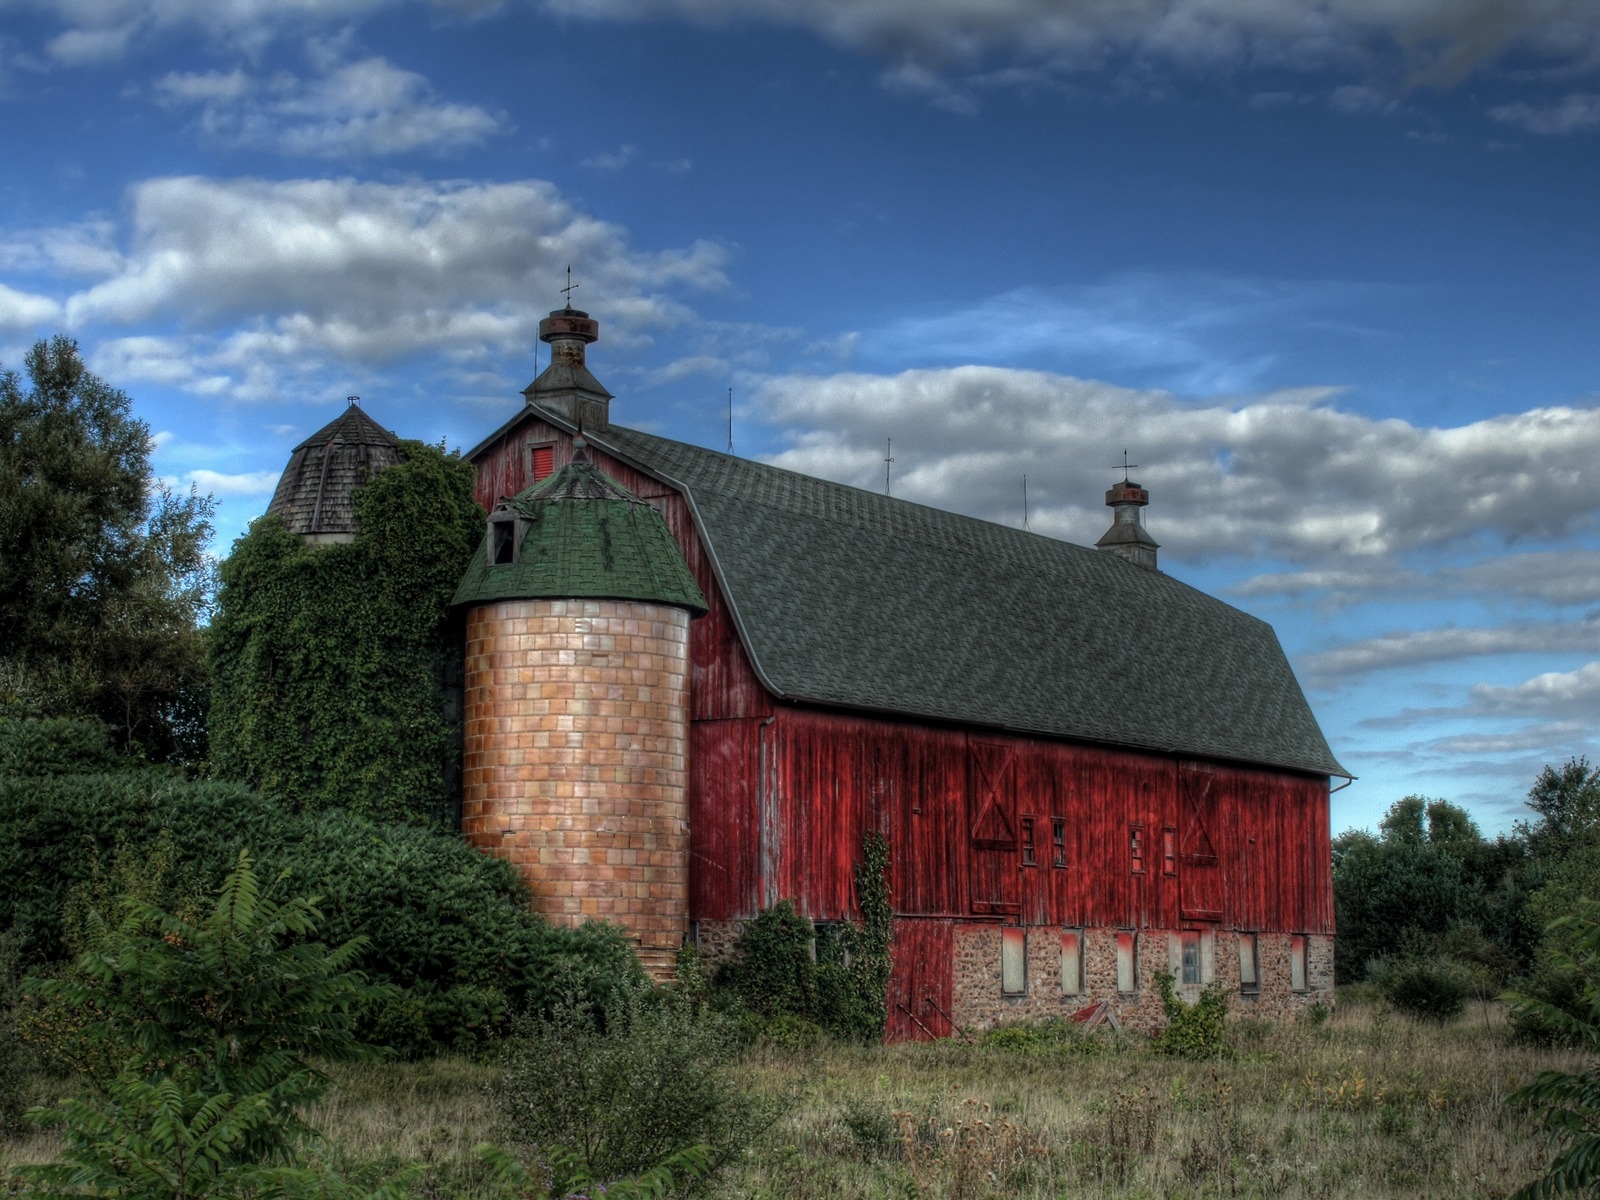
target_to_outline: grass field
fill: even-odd
[[[1536,1176],[1549,1151],[1525,1114],[1503,1104],[1504,1096],[1543,1069],[1576,1067],[1571,1053],[1510,1044],[1498,1012],[1475,1007],[1453,1026],[1423,1025],[1349,996],[1324,1024],[1235,1024],[1238,1057],[1209,1064],[1156,1057],[1137,1038],[1099,1043],[1095,1053],[1021,1052],[960,1043],[863,1048],[834,1046],[793,1054],[754,1049],[736,1067],[747,1084],[787,1102],[784,1114],[744,1159],[723,1169],[710,1192],[718,1197],[1153,1197],[1232,1196],[1338,1197],[1502,1197]],[[488,1194],[471,1148],[495,1137],[494,1067],[459,1059],[340,1068],[339,1086],[312,1117],[348,1161],[422,1162],[419,1196],[469,1198]],[[0,1161],[40,1161],[53,1153],[49,1139],[35,1135],[2,1145]]]

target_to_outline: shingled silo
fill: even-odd
[[[280,517],[291,531],[313,544],[354,542],[357,524],[352,493],[373,476],[400,461],[399,445],[395,435],[378,424],[353,399],[342,414],[295,447],[266,512]]]
[[[460,583],[454,602],[467,610],[462,832],[476,847],[511,860],[533,889],[535,909],[557,924],[576,924],[589,917],[616,920],[629,929],[651,974],[666,977],[688,929],[688,622],[707,605],[659,512],[595,468],[578,438],[571,464],[491,512],[486,540]]]

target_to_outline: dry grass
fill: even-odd
[[[1212,1065],[1155,1057],[1137,1040],[1102,1043],[1097,1053],[1019,1052],[955,1043],[862,1048],[835,1047],[797,1056],[757,1049],[737,1066],[746,1083],[790,1099],[788,1113],[744,1159],[724,1171],[711,1190],[719,1198],[904,1197],[974,1200],[986,1197],[1500,1197],[1535,1176],[1548,1152],[1525,1115],[1504,1105],[1503,1096],[1543,1069],[1577,1067],[1573,1054],[1509,1044],[1498,1016],[1477,1011],[1448,1028],[1417,1024],[1373,1005],[1347,1003],[1326,1024],[1236,1024],[1239,1057]],[[430,1197],[477,1197],[489,1194],[471,1147],[494,1136],[494,1068],[457,1059],[339,1069],[339,1086],[312,1116],[351,1162],[425,1163],[418,1191]],[[48,1157],[52,1144],[37,1137],[0,1144],[0,1164]]]

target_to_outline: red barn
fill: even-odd
[[[1219,980],[1239,996],[1234,1008],[1274,1015],[1333,995],[1329,777],[1342,776],[1270,626],[1154,570],[1155,544],[1137,523],[1144,492],[1131,482],[1107,495],[1119,518],[1096,550],[775,468],[609,423],[609,396],[583,362],[598,325],[570,308],[544,323],[555,361],[526,392],[526,406],[473,450],[479,501],[489,510],[569,463],[580,428],[594,467],[661,514],[708,608],[688,623],[687,902],[691,933],[711,958],[726,954],[742,922],[783,898],[818,923],[855,918],[852,872],[868,830],[888,839],[895,920],[889,1037],[926,1038],[1007,1020],[1076,1013],[1104,1000],[1123,1023],[1155,1024],[1154,972],[1170,969],[1188,991]]]

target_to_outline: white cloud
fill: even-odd
[[[1531,133],[1542,135],[1560,135],[1600,127],[1600,95],[1573,93],[1565,97],[1558,105],[1537,106],[1521,101],[1492,108],[1489,114],[1498,121],[1517,126]]]
[[[1586,718],[1592,720],[1600,710],[1600,662],[1590,662],[1582,667],[1569,672],[1546,672],[1514,686],[1474,685],[1470,690],[1470,712],[1487,715]]]
[[[1600,616],[1576,621],[1513,622],[1497,627],[1450,628],[1391,632],[1304,657],[1300,665],[1309,677],[1325,684],[1354,679],[1377,671],[1485,656],[1520,654],[1589,653],[1600,652]]]
[[[621,145],[616,152],[604,152],[581,160],[580,165],[587,168],[610,172],[620,171],[632,162],[637,154],[637,147],[630,144]]]
[[[15,290],[0,283],[0,329],[29,331],[43,325],[59,321],[61,314],[61,307],[58,302],[48,297]]]
[[[46,12],[67,27],[45,47],[53,59],[67,66],[91,65],[120,58],[141,39],[155,33],[177,29],[194,29],[218,42],[254,50],[286,30],[306,28],[315,29],[359,17],[393,4],[396,0],[10,0],[3,7]],[[461,7],[445,2],[441,7]]]
[[[793,445],[774,459],[784,466],[869,487],[881,485],[884,441],[895,439],[897,495],[997,520],[1020,520],[1020,478],[1028,474],[1034,529],[1081,542],[1094,541],[1110,520],[1099,502],[1112,465],[1125,446],[1143,466],[1136,475],[1153,492],[1146,522],[1171,557],[1272,555],[1320,566],[1332,555],[1380,565],[1409,550],[1457,544],[1485,534],[1503,539],[1553,537],[1593,527],[1600,505],[1600,408],[1548,408],[1490,418],[1454,428],[1432,428],[1342,411],[1331,388],[1276,392],[1235,402],[1184,403],[1168,392],[1130,389],[1045,372],[968,366],[887,374],[786,375],[766,381],[754,399],[766,418],[789,430]]]
[[[182,479],[187,484],[191,484],[203,494],[210,494],[220,498],[268,495],[275,489],[280,476],[279,471],[259,471],[230,474],[207,469],[197,469],[188,472]]]
[[[1425,572],[1388,561],[1370,562],[1340,560],[1297,571],[1267,573],[1251,577],[1231,589],[1238,595],[1308,597],[1336,605],[1399,595],[1426,596],[1437,599],[1453,595],[1481,596],[1564,605],[1600,604],[1600,551],[1575,548],[1511,554]]]
[[[440,101],[424,76],[398,68],[380,56],[354,62],[328,65],[322,76],[308,81],[284,72],[262,81],[242,72],[172,73],[157,82],[157,95],[169,106],[200,105],[199,128],[210,138],[225,145],[271,149],[286,155],[334,158],[389,155],[421,150],[446,150],[477,144],[501,128],[501,120],[480,107]]]
[[[607,341],[628,343],[691,320],[692,313],[670,294],[682,288],[722,288],[725,251],[709,242],[654,253],[632,249],[623,229],[576,211],[552,185],[541,181],[376,183],[329,179],[277,181],[184,177],[144,181],[131,189],[128,245],[101,263],[117,269],[71,295],[63,307],[72,327],[176,322],[184,333],[135,333],[101,342],[92,351],[95,369],[111,378],[153,380],[201,393],[269,398],[285,379],[303,379],[335,362],[371,366],[419,353],[437,353],[460,363],[527,348],[537,338],[537,322],[556,301],[569,262],[582,278],[586,305],[605,322]]]

